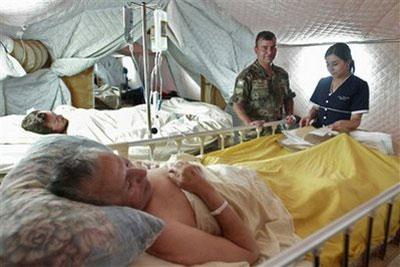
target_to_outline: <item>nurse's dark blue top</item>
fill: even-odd
[[[318,127],[327,126],[339,120],[349,120],[352,114],[363,113],[367,113],[369,109],[369,90],[368,83],[354,75],[352,75],[344,82],[332,94],[330,90],[333,77],[322,78],[319,82],[310,100],[314,105],[318,106],[318,113],[317,118],[313,125],[313,126]]]

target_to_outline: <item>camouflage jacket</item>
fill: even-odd
[[[258,120],[273,121],[282,119],[284,103],[291,98],[295,97],[295,93],[289,88],[289,80],[287,72],[283,68],[273,65],[272,66],[273,73],[272,77],[268,77],[263,67],[256,60],[254,63],[242,71],[236,79],[234,92],[230,102],[241,103],[244,107],[248,116],[253,120]]]

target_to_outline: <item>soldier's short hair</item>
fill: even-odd
[[[46,126],[46,114],[40,113],[42,114],[39,114],[40,110],[35,110],[28,114],[23,120],[21,124],[21,127],[26,130],[29,131],[41,134],[48,134],[52,133],[52,129],[50,127]],[[43,116],[40,115],[44,114],[43,115]]]
[[[276,37],[274,33],[270,31],[262,31],[258,33],[255,41],[255,45],[256,47],[258,42],[261,38],[261,40],[268,40],[266,41],[276,39]]]

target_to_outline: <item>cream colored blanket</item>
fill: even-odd
[[[291,217],[281,201],[263,181],[259,179],[254,171],[240,167],[235,167],[224,165],[211,165],[203,168],[206,177],[232,206],[254,235],[261,250],[261,255],[258,265],[270,257],[276,255],[281,251],[299,241],[300,239],[294,232],[294,228]],[[162,260],[145,253],[137,262],[133,263],[134,266],[180,266]],[[219,262],[211,262],[200,266],[249,266],[244,262],[230,264]],[[201,216],[201,214],[196,214],[196,216]]]

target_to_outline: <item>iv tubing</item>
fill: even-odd
[[[162,62],[162,54],[161,52],[157,52],[155,56],[155,61],[153,69],[151,73],[151,79],[150,84],[151,88],[151,92],[157,91],[157,88],[159,93],[157,99],[154,99],[154,94],[151,94],[151,99],[153,102],[156,101],[157,108],[156,111],[160,110],[162,101],[162,85],[163,87],[162,78],[161,68]]]

